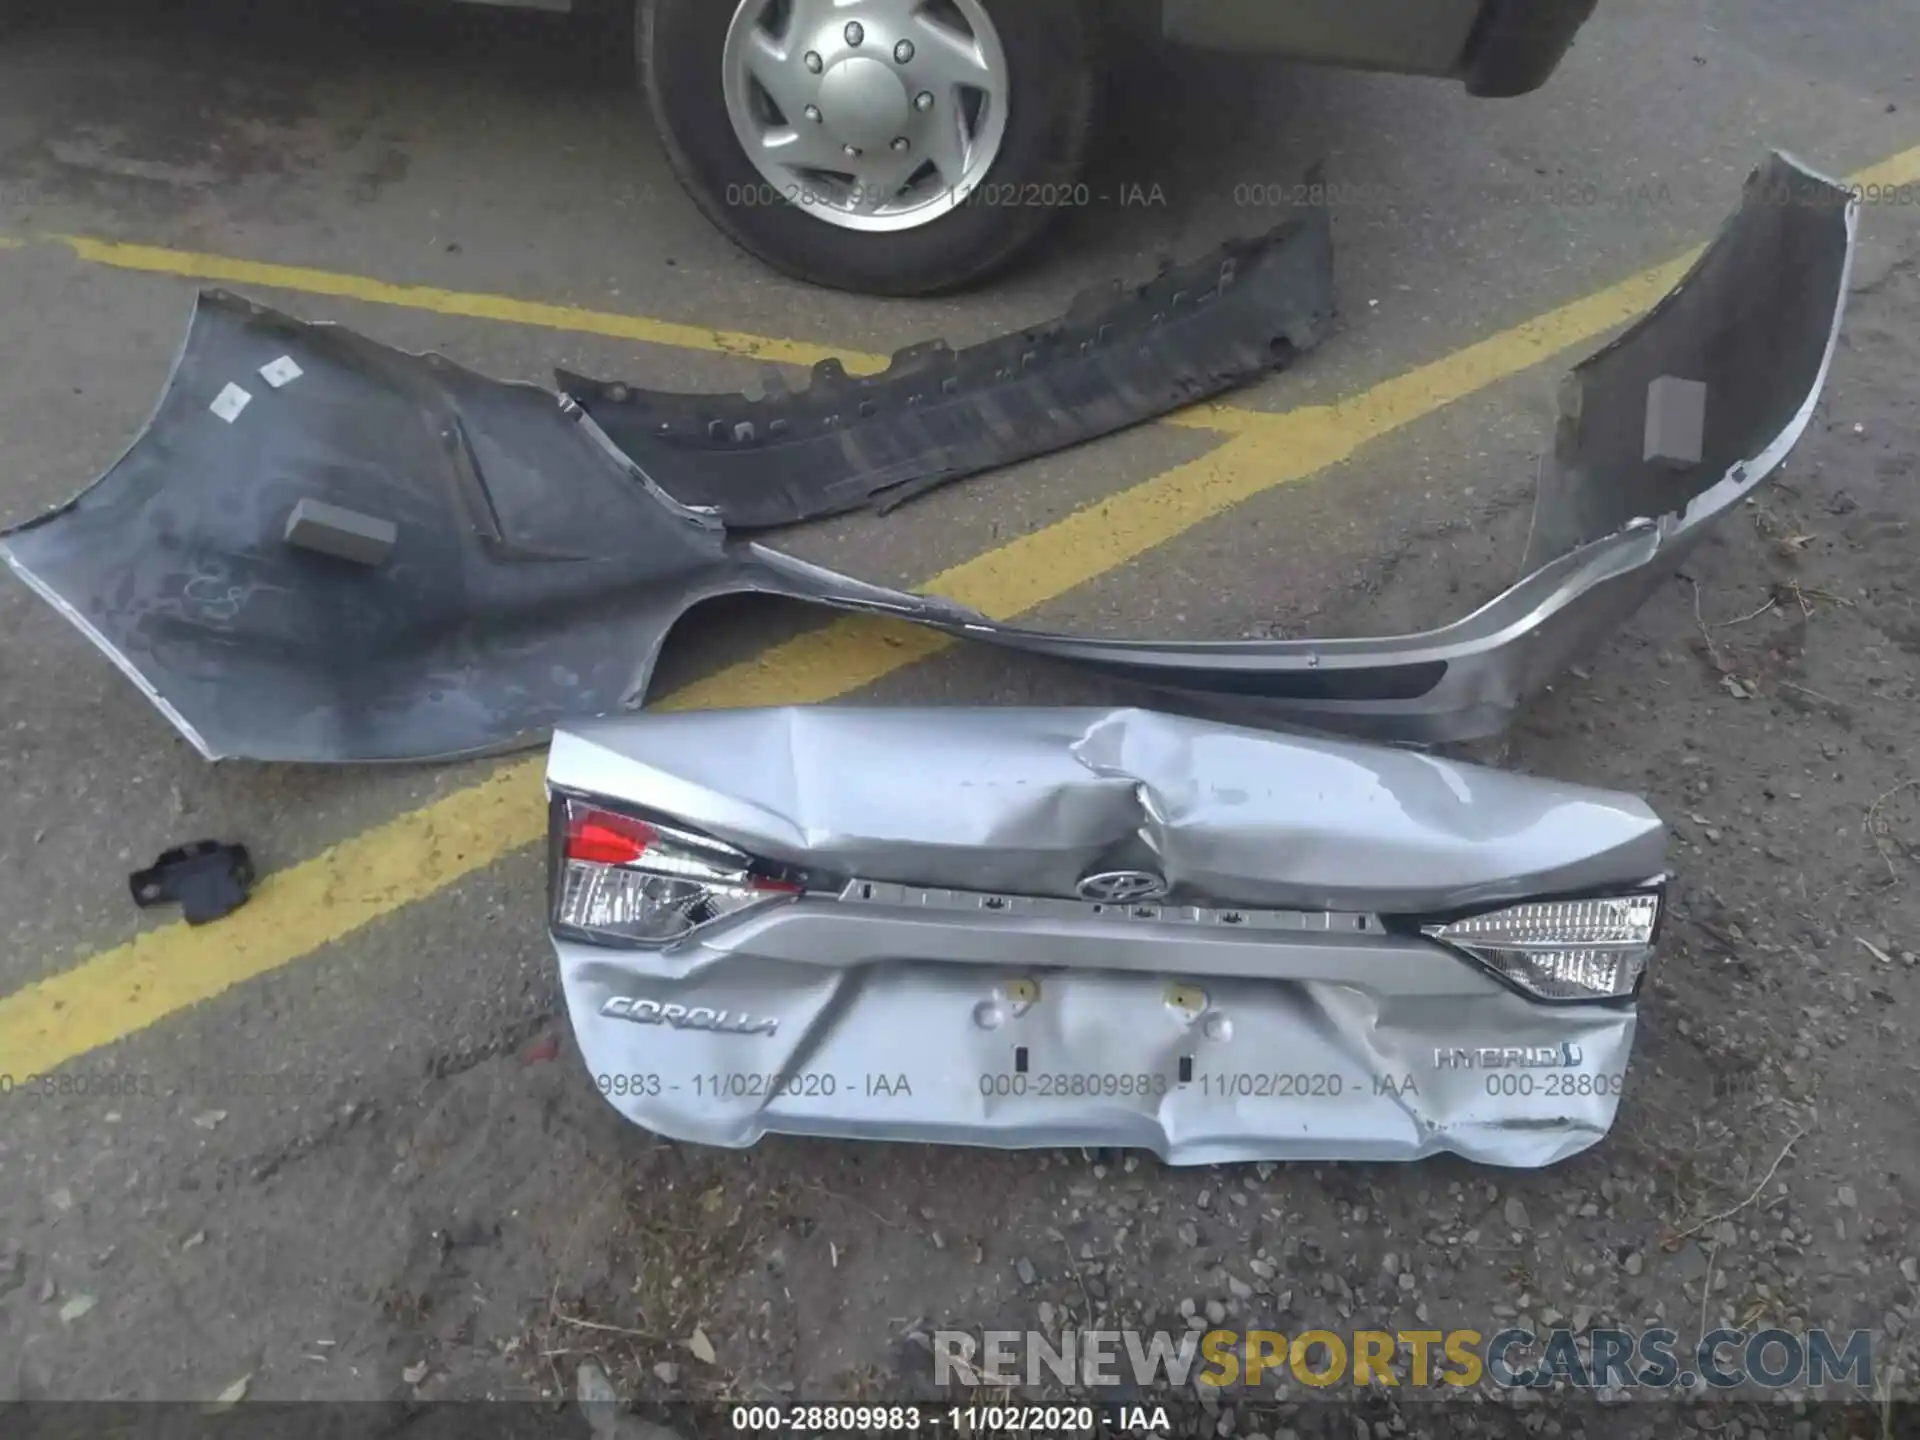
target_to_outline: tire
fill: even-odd
[[[709,220],[749,252],[780,271],[825,287],[890,296],[929,295],[967,287],[1003,269],[1039,238],[1065,207],[1051,204],[960,205],[915,228],[875,233],[836,226],[781,197],[759,207],[727,203],[727,196],[767,191],[766,180],[746,156],[730,119],[722,79],[726,37],[737,6],[729,0],[638,0],[636,45],[641,78],[662,143],[677,178]],[[1007,126],[1000,150],[977,194],[1071,196],[1092,145],[1103,78],[1101,26],[1095,0],[983,0],[1006,55],[1008,80]]]

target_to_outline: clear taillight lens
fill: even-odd
[[[1652,953],[1661,902],[1658,890],[1626,895],[1528,903],[1423,928],[1425,934],[1467,954],[1513,984],[1544,1000],[1562,1001],[1619,999],[1634,994]]]
[[[557,848],[553,904],[555,926],[585,938],[623,945],[665,945],[700,927],[752,906],[800,894],[800,884],[764,872],[748,854],[710,837],[646,820],[580,799],[565,799],[554,806]]]

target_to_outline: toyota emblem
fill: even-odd
[[[1082,879],[1077,886],[1078,893],[1087,900],[1106,903],[1127,904],[1157,900],[1166,895],[1169,888],[1164,878],[1151,872],[1139,871],[1117,871],[1094,874]]]

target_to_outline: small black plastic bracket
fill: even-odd
[[[243,845],[204,840],[163,852],[152,867],[130,874],[129,881],[133,899],[141,908],[176,901],[181,905],[184,918],[190,925],[201,925],[223,917],[246,903],[256,875],[248,852]]]

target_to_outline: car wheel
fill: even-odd
[[[1100,26],[1092,0],[639,0],[637,42],[642,77],[663,143],[678,178],[712,222],[769,264],[813,283],[892,296],[935,293],[976,282],[1014,259],[1056,216],[1088,198],[1079,177],[1091,143],[1100,83]]]

